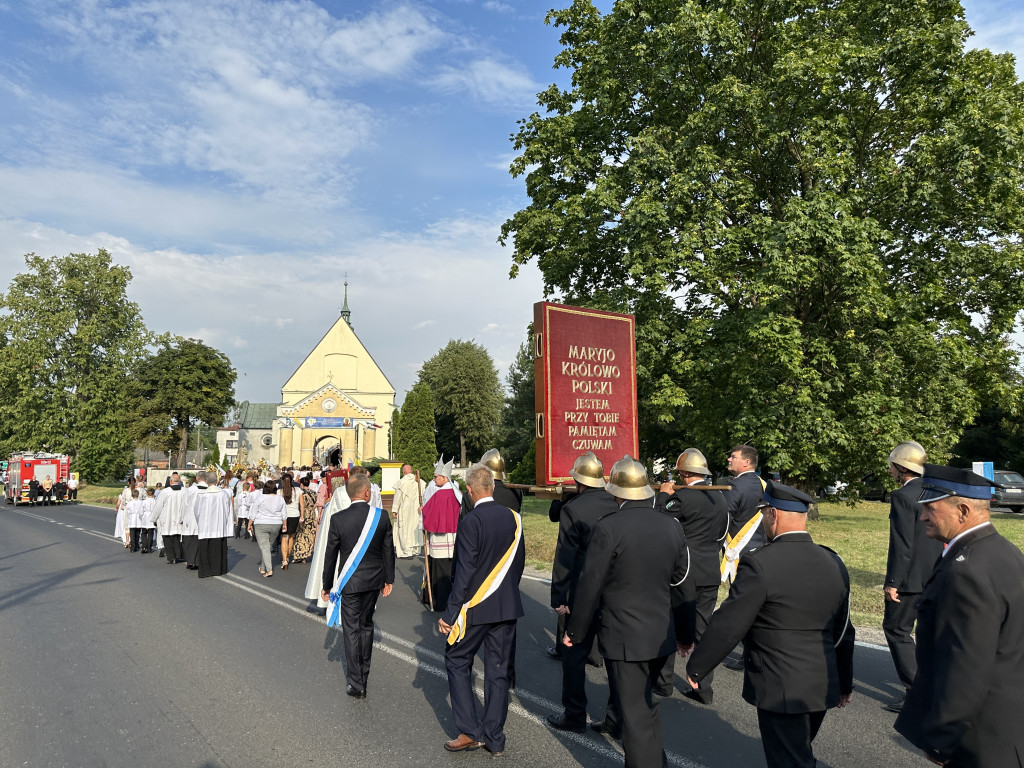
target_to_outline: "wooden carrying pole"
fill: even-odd
[[[429,569],[429,561],[428,550],[429,548],[427,531],[424,529],[423,533],[425,574],[425,579],[427,590],[429,605],[429,609],[433,612],[433,605],[432,590]],[[420,473],[416,469],[415,474],[417,486],[419,514],[422,516],[422,509],[423,505]]]

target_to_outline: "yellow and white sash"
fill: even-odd
[[[726,541],[720,568],[721,572],[721,582],[733,582],[736,576],[740,554],[756,532],[761,523],[763,516],[761,512],[756,512],[733,537],[726,536]],[[762,486],[763,491],[766,487],[766,482],[759,475],[758,479]]]
[[[521,516],[513,511],[516,524],[516,529],[514,539],[511,545],[484,580],[470,600],[463,605],[455,622],[447,638],[447,643],[452,646],[464,637],[466,630],[467,615],[470,608],[475,607],[497,591],[509,571],[522,536],[522,527]]]

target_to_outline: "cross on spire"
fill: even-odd
[[[349,308],[347,300],[348,276],[347,272],[345,273],[344,292],[344,302],[341,311],[341,315],[351,327],[350,316],[351,318],[351,312]]]

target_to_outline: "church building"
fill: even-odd
[[[217,431],[221,454],[231,462],[241,460],[250,464],[263,459],[276,466],[310,466],[315,463],[357,463],[374,457],[388,459],[388,439],[395,397],[395,389],[355,333],[351,325],[346,282],[344,304],[339,318],[282,386],[280,403],[244,403],[238,412],[238,422]]]

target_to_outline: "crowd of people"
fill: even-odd
[[[41,480],[33,476],[28,482],[28,503],[33,506],[48,506],[72,501],[77,502],[79,479],[74,475],[69,476],[66,480],[62,478],[55,479],[47,473]],[[2,482],[6,493],[12,494],[17,492],[9,487],[9,478],[5,472]]]
[[[627,455],[606,471],[594,453],[581,454],[570,471],[577,491],[551,504],[550,517],[559,527],[551,584],[551,606],[557,618],[556,642],[547,652],[562,663],[562,712],[546,718],[555,730],[582,732],[589,728],[621,740],[628,768],[666,765],[657,700],[673,694],[678,656],[685,695],[702,706],[714,706],[713,673],[741,643],[742,697],[755,707],[767,766],[815,766],[812,744],[828,710],[850,704],[854,682],[849,573],[838,554],[813,542],[805,526],[813,499],[795,488],[759,477],[757,449],[739,444],[729,454],[730,485],[712,487],[707,460],[697,448],[687,448],[676,461],[676,479],[652,487],[644,465]],[[141,490],[130,483],[118,505],[119,535],[132,552],[162,547],[169,563],[184,562],[203,576],[225,573],[228,536],[256,540],[265,577],[292,561],[311,562],[305,594],[344,635],[347,694],[366,698],[377,599],[393,590],[396,558],[425,558],[422,603],[439,614],[456,736],[443,745],[446,750],[504,752],[509,691],[515,687],[516,622],[524,613],[519,588],[525,560],[520,491],[504,484],[504,461],[491,449],[466,472],[464,493],[452,478],[453,462],[438,461],[427,484],[406,465],[388,514],[364,467],[352,467],[346,483],[335,486],[314,470],[237,478],[202,472],[188,489],[173,475],[167,488]],[[992,481],[964,469],[928,464],[921,445],[908,440],[889,456],[890,472],[901,488],[892,495],[884,628],[899,678],[907,689],[905,700],[885,705],[899,714],[894,727],[935,763],[952,766],[1019,766],[1024,742],[1011,723],[1024,695],[1024,554],[997,533],[988,518]],[[590,718],[585,686],[587,663],[605,666],[609,693],[602,718]],[[484,660],[484,706],[480,712],[472,684],[473,660],[482,649]],[[718,587],[729,583],[729,597],[716,609]]]

